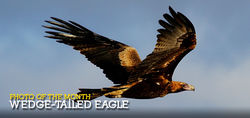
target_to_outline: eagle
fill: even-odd
[[[159,97],[163,97],[168,94],[186,91],[195,91],[195,87],[184,82],[176,81],[171,80],[175,69],[182,58],[195,48],[196,44],[196,35],[194,26],[189,19],[180,12],[175,12],[169,5],[169,14],[167,13],[162,16],[166,19],[164,20],[159,20],[159,24],[163,27],[157,30],[159,33],[157,36],[157,42],[153,51],[143,60],[141,60],[135,48],[120,42],[108,38],[91,31],[75,22],[71,21],[65,21],[51,16],[51,21],[45,20],[49,25],[42,26],[51,30],[49,31],[44,31],[49,35],[44,37],[55,39],[58,42],[71,46],[82,54],[91,62],[101,69],[108,79],[114,83],[114,86],[95,89],[89,88],[80,88],[78,94],[91,94],[91,100],[101,96],[104,96],[110,98],[123,98],[146,99],[150,99]]]

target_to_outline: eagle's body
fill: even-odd
[[[79,50],[81,54],[85,55],[91,62],[102,69],[108,79],[110,79],[117,86],[99,89],[78,89],[83,93],[88,93],[92,95],[92,99],[103,95],[112,98],[124,97],[128,98],[147,99],[151,98],[162,97],[170,93],[174,93],[189,90],[194,90],[194,86],[182,82],[172,81],[172,76],[176,67],[183,57],[196,47],[196,37],[195,30],[191,22],[182,14],[178,12],[177,13],[170,7],[171,17],[168,13],[163,15],[168,22],[168,23],[162,20],[159,20],[160,25],[164,28],[157,31],[161,34],[157,34],[157,43],[152,53],[147,56],[145,60],[141,60],[135,48],[119,42],[107,38],[97,34],[72,21],[67,22],[53,17],[51,18],[58,22],[50,21],[45,21],[59,27],[47,26],[43,27],[59,31],[59,32],[46,31],[52,36],[45,36],[51,38],[58,39],[57,42],[63,43],[72,46],[75,50]]]

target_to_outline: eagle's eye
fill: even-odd
[[[186,83],[182,83],[181,86],[183,87],[187,87],[187,84]]]

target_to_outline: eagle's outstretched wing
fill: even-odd
[[[124,44],[107,38],[97,34],[72,21],[67,22],[57,18],[51,17],[51,18],[56,21],[46,21],[46,22],[56,26],[58,27],[50,26],[43,26],[46,28],[52,29],[57,31],[58,32],[50,31],[46,31],[46,33],[51,34],[50,36],[46,36],[46,37],[56,39],[58,39],[57,42],[66,44],[72,46],[75,50],[79,50],[81,54],[85,55],[87,59],[97,66],[101,68],[108,78],[116,84],[122,84],[126,83],[130,72],[133,67],[141,62],[140,58],[135,48],[129,46]]]
[[[157,43],[153,52],[146,57],[136,68],[134,72],[132,73],[128,82],[136,81],[139,78],[147,78],[147,76],[152,76],[156,74],[158,75],[162,75],[166,78],[171,81],[173,73],[177,65],[185,55],[195,48],[196,42],[196,36],[194,27],[187,17],[186,17],[182,14],[178,12],[176,13],[170,6],[169,8],[171,15],[167,14],[163,14],[164,18],[168,21],[168,23],[162,20],[159,20],[159,24],[164,28],[157,31],[161,34],[157,34]]]

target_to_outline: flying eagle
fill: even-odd
[[[175,93],[183,91],[193,91],[196,89],[192,85],[182,82],[172,80],[173,73],[176,67],[183,57],[196,47],[196,33],[193,25],[186,16],[179,12],[176,13],[170,6],[169,8],[170,14],[164,14],[163,16],[166,20],[159,20],[159,24],[163,27],[157,30],[159,33],[157,36],[157,42],[152,53],[147,56],[144,60],[141,60],[135,48],[114,40],[105,37],[93,32],[86,28],[72,21],[67,22],[57,18],[51,17],[54,21],[44,21],[54,26],[43,26],[43,27],[57,31],[58,32],[50,31],[45,32],[51,35],[45,37],[56,39],[56,41],[74,47],[72,48],[81,52],[88,60],[97,66],[102,69],[107,78],[111,80],[115,85],[111,87],[96,89],[79,89],[80,91],[78,94],[86,93],[91,95],[91,99],[94,99],[103,95],[110,98],[124,98],[147,99],[159,97],[162,97],[170,93]]]

